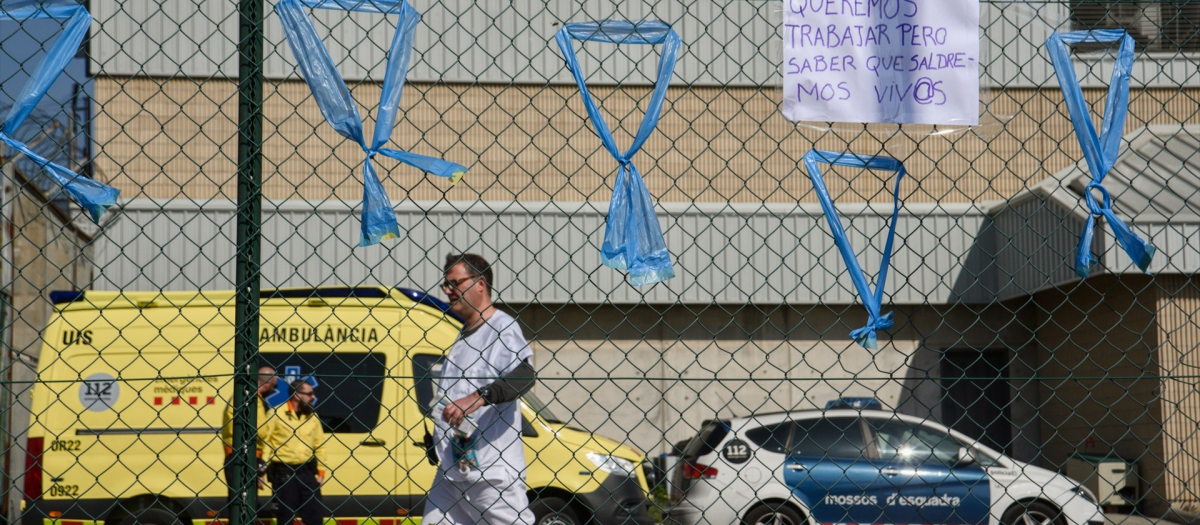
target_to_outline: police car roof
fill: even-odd
[[[834,409],[819,409],[818,408],[755,414],[747,416],[723,419],[730,428],[735,431],[740,431],[750,425],[759,426],[768,425],[790,420],[801,420],[814,419],[822,417],[855,417],[862,416],[870,418],[887,419],[898,419],[914,424],[935,427],[977,447],[988,451],[994,456],[1002,456],[1003,454],[993,450],[980,443],[977,438],[956,431],[936,422],[888,410],[840,408]]]
[[[814,419],[821,417],[850,417],[863,416],[881,418],[899,418],[916,422],[921,420],[889,410],[863,410],[847,408],[825,409],[812,408],[788,411],[761,413],[727,419],[729,426],[735,429],[747,424],[754,424],[761,425],[772,424],[788,420]]]

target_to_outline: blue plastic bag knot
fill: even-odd
[[[880,316],[870,319],[867,325],[863,327],[850,332],[851,338],[864,347],[870,349],[878,349],[878,344],[876,334],[877,331],[882,331],[891,329],[894,325],[894,314],[890,311]]]
[[[1076,274],[1083,278],[1088,277],[1095,262],[1091,249],[1097,217],[1103,217],[1120,245],[1138,268],[1145,273],[1157,249],[1135,233],[1113,212],[1111,197],[1101,183],[1118,159],[1124,124],[1128,112],[1130,79],[1134,57],[1135,41],[1125,30],[1094,30],[1052,34],[1047,41],[1047,48],[1066,103],[1076,136],[1080,143],[1092,179],[1085,190],[1084,201],[1090,213],[1085,223],[1076,255],[1074,267]],[[1110,82],[1100,132],[1096,130],[1070,59],[1068,45],[1085,42],[1121,42]],[[1096,201],[1093,191],[1100,191],[1102,203]]]
[[[359,144],[367,155],[363,170],[364,195],[363,200],[360,246],[369,246],[400,235],[399,227],[389,199],[371,162],[378,153],[431,174],[457,181],[468,169],[458,164],[436,158],[384,147],[390,140],[397,119],[402,90],[411,59],[416,31],[421,15],[404,0],[279,0],[275,7],[301,75],[308,85],[325,119],[340,135]],[[358,108],[304,7],[399,15],[397,29],[387,54],[387,63],[374,134],[369,144],[364,140],[363,124]]]
[[[554,37],[579,88],[589,119],[606,150],[618,161],[620,167],[609,209],[600,259],[604,265],[629,272],[629,282],[636,286],[656,283],[674,277],[673,266],[648,188],[631,160],[653,132],[661,115],[664,101],[681,46],[681,39],[667,23],[653,20],[636,21],[608,20],[604,21],[566,24]],[[589,91],[573,45],[573,40],[619,44],[663,45],[654,90],[642,122],[630,148],[622,153]]]
[[[1092,215],[1101,216],[1105,213],[1103,212],[1112,210],[1112,201],[1109,192],[1102,185],[1093,182],[1087,185],[1085,192],[1085,202]],[[1093,191],[1098,191],[1102,197],[1102,204],[1098,203],[1095,198]]]
[[[893,313],[880,314],[894,244],[896,225],[901,204],[899,197],[899,185],[907,171],[899,160],[884,156],[872,156],[816,150],[812,150],[804,156],[803,160],[840,254],[847,268],[856,291],[868,312],[869,322],[867,326],[851,331],[850,336],[859,344],[868,349],[877,349],[876,331],[890,329],[893,325]],[[820,163],[885,171],[892,171],[896,173],[893,195],[894,207],[874,292],[863,272],[841,222],[836,208],[824,182],[820,167]]]
[[[92,18],[85,7],[71,0],[47,0],[36,2],[14,2],[0,9],[0,20],[52,19],[61,20],[66,19],[62,34],[55,42],[15,100],[0,130],[0,140],[26,156],[67,191],[70,196],[86,211],[94,222],[98,223],[102,214],[117,201],[120,191],[107,185],[81,175],[41,156],[13,136],[78,51],[92,22]]]

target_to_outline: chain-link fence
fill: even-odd
[[[4,108],[0,335],[3,518],[26,525],[208,525],[335,520],[338,525],[399,525],[404,522],[769,524],[1092,525],[1129,516],[1187,522],[1200,515],[1200,402],[1196,395],[1200,351],[1200,69],[1200,1],[983,1],[979,7],[979,123],[971,126],[791,122],[783,116],[789,42],[823,46],[822,71],[871,67],[843,59],[840,44],[871,34],[882,49],[888,10],[951,11],[965,0],[506,2],[349,1],[5,0],[0,5],[0,108]],[[786,16],[859,15],[858,35],[789,25]],[[955,61],[912,48],[890,64],[931,75]]]

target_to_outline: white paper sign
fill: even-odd
[[[853,122],[977,125],[979,114],[979,0],[782,0],[784,11],[783,43],[784,117],[794,121]]]

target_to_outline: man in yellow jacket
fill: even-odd
[[[268,473],[274,492],[276,504],[276,525],[295,525],[294,520],[299,517],[306,525],[322,525],[325,514],[320,489],[326,475],[326,451],[324,445],[326,438],[320,420],[313,407],[315,396],[313,387],[306,380],[296,380],[291,383],[292,396],[288,402],[276,408],[268,444],[272,450]]]
[[[257,410],[257,434],[255,454],[260,466],[259,470],[258,487],[261,488],[265,485],[261,478],[265,473],[261,467],[265,467],[266,463],[269,459],[269,451],[266,444],[271,428],[273,412],[270,408],[265,398],[275,391],[277,383],[277,378],[274,367],[264,365],[259,368],[257,382],[258,386],[255,405]],[[227,484],[232,480],[233,460],[233,405],[231,401],[225,411],[220,434],[224,447],[226,459],[224,469]],[[229,486],[229,500],[234,500],[235,487]]]

